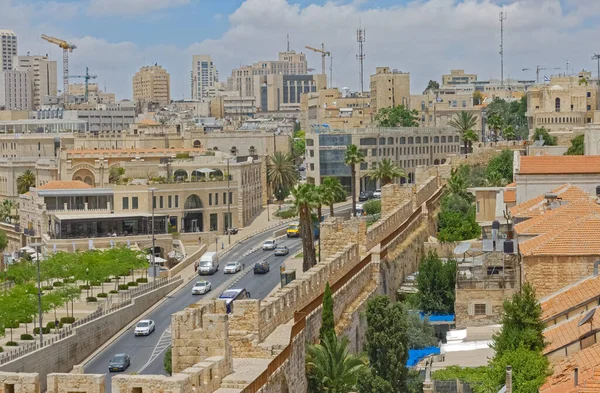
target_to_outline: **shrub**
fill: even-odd
[[[110,278],[106,278],[104,281],[104,283],[109,283],[113,280]]]
[[[20,339],[25,341],[26,340],[34,340],[34,337],[30,334],[21,334],[20,337]]]
[[[117,294],[118,292],[118,290],[110,290],[109,293],[112,294]]]
[[[138,286],[138,283],[134,281],[130,282],[129,283],[128,281],[127,286],[131,287],[135,287]]]
[[[97,302],[97,298],[93,296],[89,296],[91,297],[86,297],[86,301],[89,302]]]
[[[293,209],[290,209],[286,210],[278,210],[274,215],[283,219],[290,219],[297,216],[294,210]]]
[[[42,290],[47,291],[51,290],[55,287],[51,286],[44,286],[43,285]]]
[[[28,317],[24,317],[18,321],[21,323],[25,323],[23,324],[31,323],[33,322],[33,318],[30,316],[26,316]]]
[[[51,329],[52,328],[47,327],[43,327],[45,328],[42,328],[42,333],[45,334],[49,334]],[[34,328],[34,334],[39,334],[40,330],[39,327],[35,327],[37,328]]]
[[[100,286],[101,284],[101,282],[99,281],[91,281],[90,284],[92,286]]]
[[[65,283],[75,283],[75,279],[73,278],[67,278],[62,281]]]
[[[139,283],[147,283],[148,281],[148,279],[146,278],[140,278],[136,279],[136,282]]]
[[[118,287],[119,290],[128,290],[129,288],[130,287],[126,284],[119,284]]]
[[[101,298],[107,298],[108,296],[108,294],[106,293],[98,293],[96,296],[96,297]]]
[[[56,322],[52,321],[47,323],[47,328],[51,329],[55,329],[56,328],[55,323]],[[63,323],[61,322],[59,322],[59,326],[57,327],[61,328],[63,327]]]
[[[0,345],[0,353],[4,352],[3,351],[3,349]]]
[[[8,341],[6,344],[6,346],[13,346],[15,347],[20,345],[16,342],[12,341]]]
[[[64,286],[63,282],[57,281],[52,284],[54,288],[55,287],[60,287]],[[67,281],[66,279],[65,282]]]
[[[79,288],[82,290],[86,290],[90,289],[90,285],[79,285]]]
[[[75,322],[75,318],[73,317],[63,317],[60,319],[60,323],[65,324],[71,324]]]

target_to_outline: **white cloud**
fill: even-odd
[[[169,8],[185,5],[190,3],[190,0],[91,0],[88,9],[88,13],[92,15],[98,15],[102,16],[111,15],[120,15],[132,17],[159,10]]]

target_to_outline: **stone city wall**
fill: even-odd
[[[112,393],[148,393],[152,392],[171,393],[187,393],[192,392],[192,379],[189,375],[175,374],[169,377],[158,375],[118,375],[112,378]]]
[[[47,376],[47,393],[70,393],[74,392],[83,393],[105,393],[105,374],[99,374],[67,373],[54,373]]]
[[[108,341],[124,327],[182,283],[181,278],[174,280],[168,284],[133,299],[131,304],[82,325],[73,328],[73,333],[63,339],[0,366],[0,371],[7,372],[24,372],[35,370],[41,377],[40,382],[42,391],[46,389],[46,376],[51,373],[61,372],[65,373],[70,371],[73,366],[83,361],[102,345]]]
[[[416,203],[415,208],[422,205],[426,201],[431,197],[438,188],[440,186],[439,182],[439,178],[435,177],[429,177],[424,184],[419,186],[415,194],[415,201]]]
[[[0,393],[40,393],[40,379],[38,373],[25,373],[27,372],[14,373],[0,372]]]
[[[404,222],[410,217],[414,209],[413,207],[412,194],[410,194],[411,198],[406,200],[403,204],[398,207],[392,212],[383,217],[370,227],[367,232],[366,249],[369,250],[373,248],[390,235]]]

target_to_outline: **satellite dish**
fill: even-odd
[[[578,323],[578,327],[580,327],[584,324],[591,321],[595,313],[596,309],[597,308],[594,308],[586,314],[584,318]]]
[[[455,248],[453,252],[454,254],[458,255],[466,253],[470,248],[471,247],[471,243],[465,242],[463,242],[458,245]]]

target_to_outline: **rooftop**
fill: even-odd
[[[600,369],[596,370],[600,362],[600,342],[573,354],[554,364],[553,370],[553,374],[547,378],[545,383],[540,388],[540,393],[594,393],[600,391]],[[578,367],[578,376],[579,386],[574,387],[574,369]]]
[[[170,149],[162,148],[153,148],[151,149],[101,149],[97,150],[91,149],[77,149],[67,150],[67,154],[73,155],[96,154],[108,155],[109,154],[125,154],[129,153],[144,154],[171,154],[196,152],[200,152],[200,149],[171,148]]]
[[[560,229],[579,218],[592,214],[600,214],[600,205],[590,199],[586,198],[573,201],[555,208],[543,211],[539,216],[520,222],[514,226],[515,232],[520,235],[533,235],[542,234],[555,231]]]
[[[527,175],[541,175],[576,174],[600,174],[600,156],[524,156],[520,158],[519,175],[529,174]]]
[[[579,323],[588,315],[582,315],[581,317],[572,319],[559,324],[550,326],[544,330],[544,336],[548,343],[543,352],[544,354],[548,354],[573,343],[577,342],[589,334],[594,335],[594,331],[597,331],[600,324],[600,313],[597,307],[595,312],[590,320],[578,327]],[[599,360],[597,364],[600,364],[600,357]]]
[[[54,190],[77,189],[89,189],[93,187],[83,182],[78,180],[68,181],[62,181],[54,180],[36,188],[36,190]]]
[[[512,217],[521,218],[529,218],[538,216],[547,210],[545,206],[547,201],[544,195],[539,196],[529,200],[511,208],[510,211]],[[562,201],[567,201],[568,202],[580,199],[590,198],[589,194],[580,188],[570,184],[566,184],[551,191],[554,194]]]
[[[541,319],[545,321],[564,313],[589,301],[600,296],[600,276],[591,276],[585,278],[554,293],[546,297],[541,299],[542,314]]]

